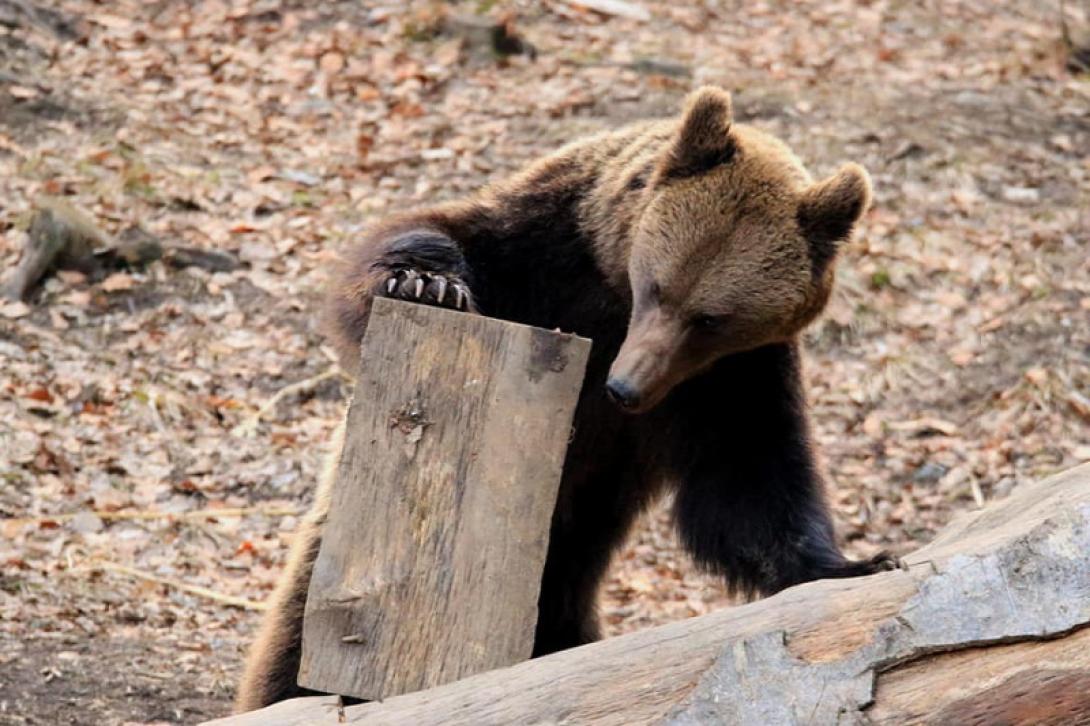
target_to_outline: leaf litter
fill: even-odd
[[[841,259],[839,288],[825,318],[806,336],[811,406],[839,531],[851,556],[908,551],[927,541],[954,515],[1008,494],[1014,487],[1090,458],[1090,82],[1067,71],[1055,13],[1033,4],[848,2],[666,3],[293,3],[265,0],[141,3],[56,0],[20,15],[21,3],[1,0],[14,19],[0,28],[0,270],[16,265],[40,196],[62,196],[113,237],[133,227],[207,265],[174,265],[166,258],[97,277],[69,271],[51,276],[31,299],[0,304],[0,723],[191,723],[227,712],[242,656],[281,566],[349,390],[316,323],[318,301],[334,255],[383,214],[468,193],[575,137],[643,117],[672,114],[686,90],[715,82],[733,90],[737,116],[783,137],[819,175],[850,159],[867,165],[875,181],[876,206]],[[609,636],[700,614],[732,602],[714,579],[698,573],[676,544],[665,503],[647,513],[617,557],[602,594],[601,613]],[[501,50],[467,29],[503,25]]]

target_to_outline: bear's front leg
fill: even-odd
[[[731,588],[750,594],[769,595],[790,586],[817,579],[865,575],[897,567],[895,558],[883,553],[860,562],[847,559],[837,545],[819,468],[814,459],[800,376],[798,353],[793,344],[777,344],[724,359],[709,371],[679,387],[667,402],[670,421],[658,429],[675,431],[671,446],[678,488],[674,514],[683,543],[699,563],[724,577]]]

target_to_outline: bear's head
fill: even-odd
[[[689,96],[679,125],[658,159],[645,187],[641,213],[633,229],[627,269],[632,298],[632,311],[627,336],[610,370],[607,392],[623,409],[635,413],[646,411],[660,402],[673,387],[728,355],[792,339],[822,311],[831,292],[836,253],[870,203],[870,179],[860,166],[848,163],[830,178],[815,183],[793,153],[777,139],[750,127],[732,124],[730,94],[715,88],[702,88]]]

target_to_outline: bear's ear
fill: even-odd
[[[871,203],[871,183],[867,173],[859,164],[850,163],[844,165],[834,176],[812,185],[803,192],[797,211],[797,222],[810,245],[811,257],[816,273],[821,274],[835,255],[839,244],[848,239],[856,223]]]
[[[732,107],[729,93],[721,89],[708,86],[696,90],[687,97],[680,127],[665,156],[661,170],[662,178],[680,178],[700,174],[731,159],[735,150],[735,144],[729,133],[732,120]]]

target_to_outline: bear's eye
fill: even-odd
[[[717,316],[704,314],[700,314],[693,317],[690,322],[693,328],[703,332],[710,332],[715,330],[722,326],[725,321],[725,316]]]

